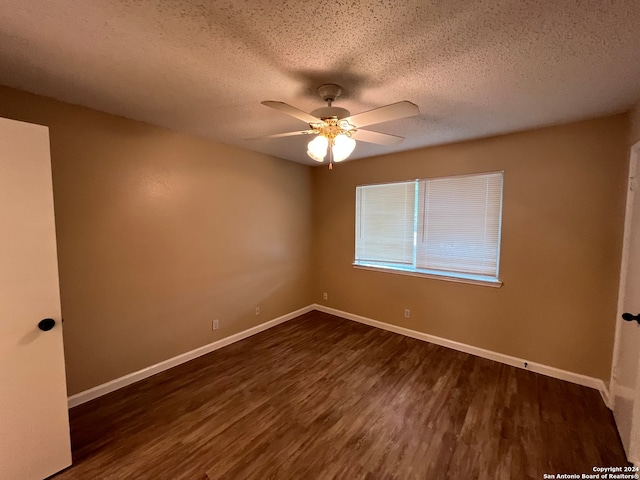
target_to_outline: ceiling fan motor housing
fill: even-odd
[[[342,94],[342,89],[339,85],[333,84],[323,84],[316,90],[321,98],[328,103],[328,106],[319,108],[311,112],[311,115],[323,120],[332,118],[339,119],[345,118],[350,116],[350,112],[344,108],[334,107],[331,104]]]
[[[350,112],[344,108],[336,107],[322,107],[312,111],[311,115],[324,120],[330,118],[334,118],[340,119],[345,118],[350,116]]]

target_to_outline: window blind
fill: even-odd
[[[473,275],[498,279],[503,177],[502,171],[472,175],[448,177],[375,185],[360,186],[356,188],[356,241],[355,264],[381,266],[430,274],[444,274]]]
[[[416,200],[416,181],[377,185],[360,186],[356,188],[356,251],[355,258],[356,262],[377,263],[383,264],[388,263],[408,265],[414,265],[414,231]]]
[[[457,272],[497,277],[500,235],[502,192],[502,173],[485,174],[443,178],[420,181],[420,192],[417,237],[416,268]]]

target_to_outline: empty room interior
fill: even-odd
[[[0,469],[0,479],[460,479],[639,478],[640,447],[640,195],[634,195],[636,165],[640,155],[640,3],[634,0],[429,2],[249,1],[0,0]]]

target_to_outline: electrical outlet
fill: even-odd
[[[255,310],[255,315],[258,316],[260,315],[260,307],[256,307]]]
[[[219,321],[218,319],[214,319],[212,323],[212,330],[216,330],[219,329]]]
[[[409,319],[411,317],[411,313],[410,309],[406,308],[404,310],[404,318]]]
[[[328,293],[326,292],[323,293],[323,298],[324,300],[328,300]]]

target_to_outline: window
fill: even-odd
[[[498,172],[362,186],[356,187],[356,244],[354,265],[371,268],[379,268],[430,276],[437,276],[478,283],[500,284],[498,279],[502,199],[503,172]]]

